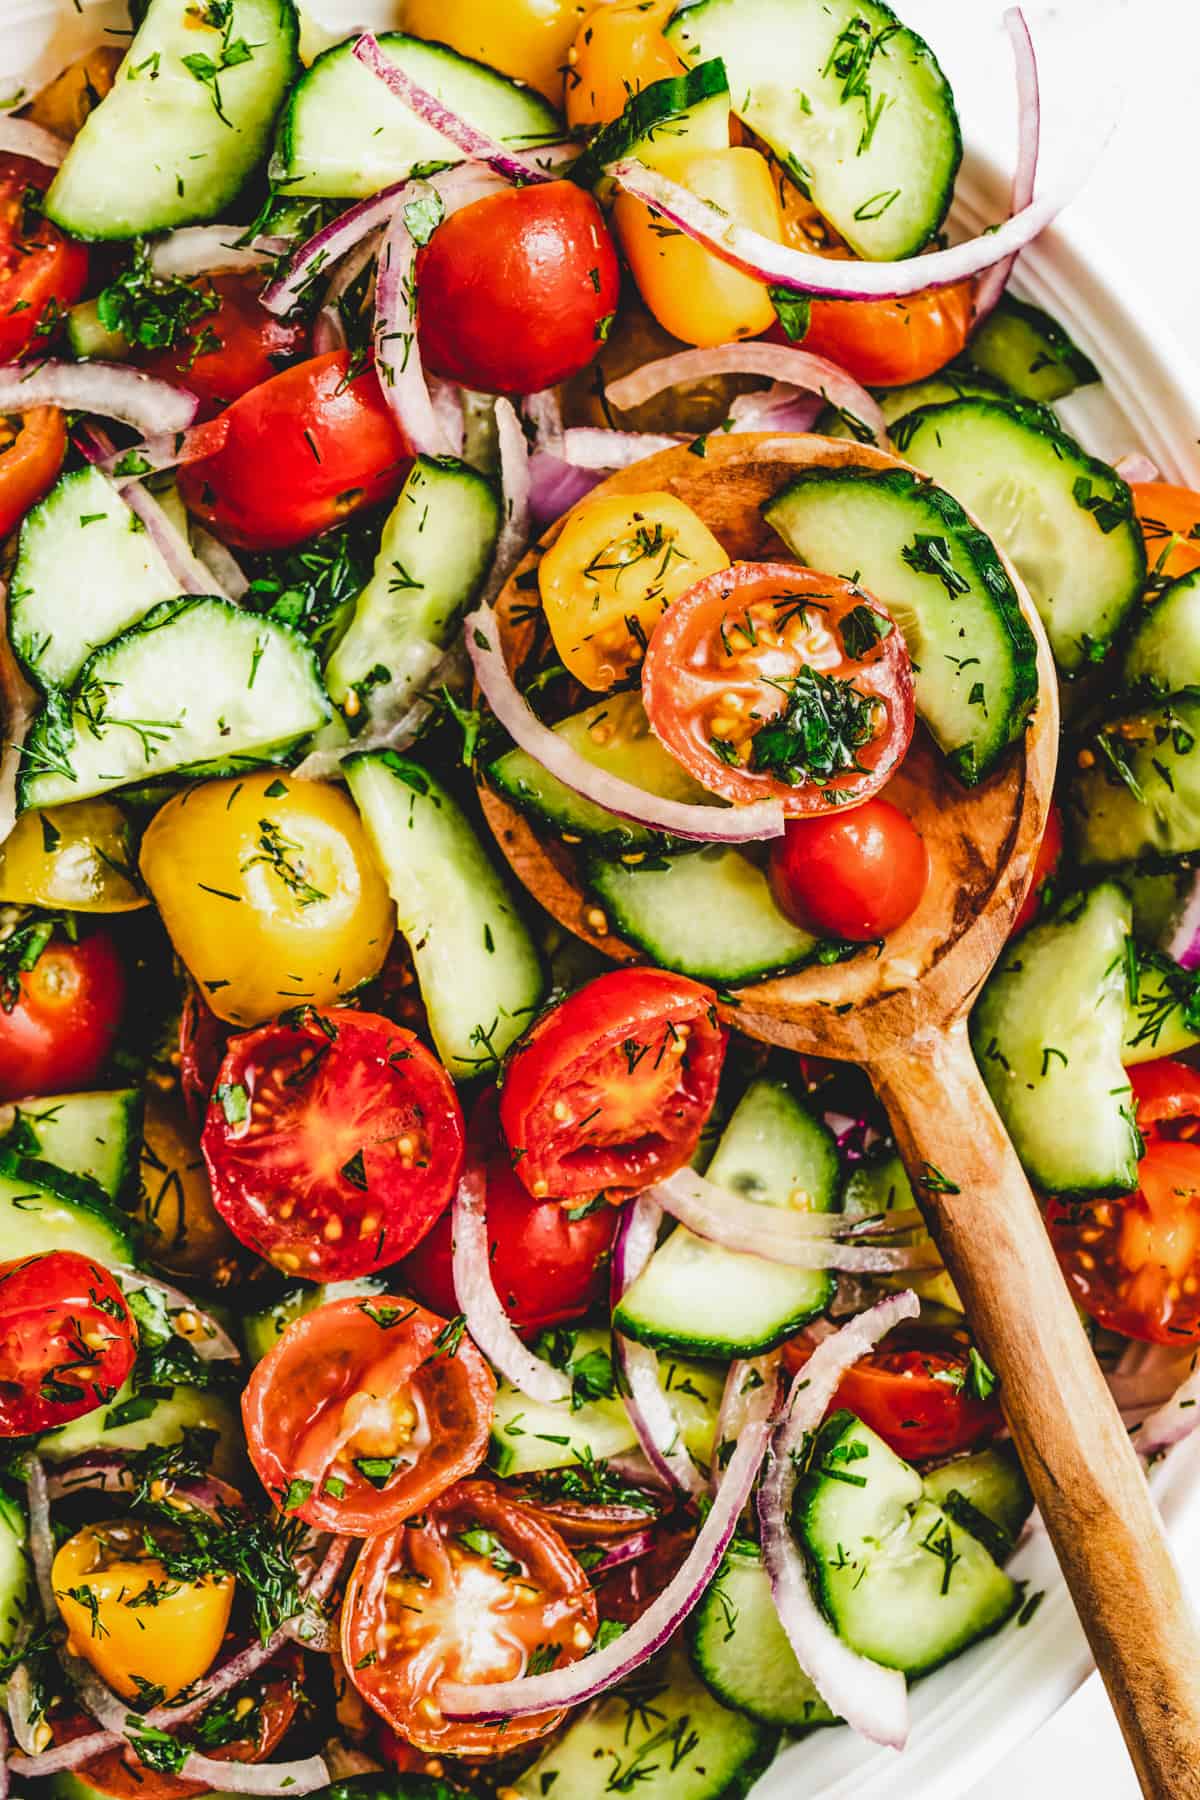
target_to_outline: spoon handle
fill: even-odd
[[[976,1067],[962,1021],[945,1032],[886,1053],[869,1064],[921,1205],[984,1354],[1001,1379],[1007,1420],[1146,1796],[1156,1800],[1200,1800],[1200,1633],[1180,1582],[1148,1484],[1069,1297],[1032,1192]]]

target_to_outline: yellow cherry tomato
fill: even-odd
[[[581,684],[596,691],[605,691],[639,666],[650,636],[671,602],[702,578],[729,566],[729,559],[714,536],[690,508],[670,494],[655,492],[585,500],[573,510],[555,544],[545,553],[538,572],[542,605],[560,659]]]
[[[234,1277],[239,1246],[215,1208],[197,1134],[178,1093],[149,1087],[146,1092],[138,1211],[146,1236],[146,1249],[152,1263],[173,1276],[202,1278],[211,1286],[224,1286]]]
[[[150,904],[134,880],[132,836],[129,823],[119,806],[106,799],[92,799],[22,815],[0,851],[0,902],[66,908],[73,911],[107,913],[131,911]]]
[[[566,58],[565,107],[568,124],[574,128],[602,125],[620,116],[629,97],[656,81],[686,72],[685,66],[663,34],[663,27],[675,8],[675,0],[616,0],[595,8],[583,23]]]
[[[205,783],[173,797],[153,818],[142,843],[140,868],[178,953],[218,1016],[241,1027],[257,1024],[296,1004],[328,1005],[380,971],[395,930],[395,909],[352,802],[341,788],[269,771]]]
[[[135,1700],[143,1690],[138,1681],[160,1690],[168,1701],[203,1676],[215,1660],[227,1629],[236,1582],[229,1575],[208,1575],[185,1581],[169,1575],[161,1560],[145,1550],[143,1526],[131,1518],[85,1526],[60,1547],[53,1562],[52,1579],[56,1602],[67,1629],[69,1647],[121,1696]]]
[[[570,47],[592,0],[405,0],[404,29],[413,36],[440,42],[540,91],[557,106],[562,102],[564,69]]]
[[[613,222],[642,298],[660,324],[674,336],[696,346],[713,346],[759,335],[775,322],[775,312],[766,286],[734,270],[680,232],[669,229],[639,201],[620,193],[614,203]],[[745,225],[779,242],[784,234],[780,202],[768,162],[759,152],[743,146],[720,150],[663,152],[656,165],[665,174]]]

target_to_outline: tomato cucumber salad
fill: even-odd
[[[1200,1419],[1200,497],[1167,485],[1135,445],[1115,468],[1077,443],[1056,407],[1102,377],[1059,322],[1008,288],[1015,264],[1069,195],[1042,182],[1038,54],[1021,10],[1008,14],[1019,128],[1010,213],[970,240],[946,226],[963,145],[952,92],[932,49],[879,0],[399,0],[395,30],[322,32],[288,0],[134,0],[130,22],[0,114],[0,700],[0,1792],[76,1800],[328,1794],[339,1800],[736,1800],[782,1752],[800,1787],[811,1734],[841,1729],[902,1749],[910,1684],[986,1636],[1027,1626],[1041,1599],[1007,1565],[1034,1518],[1002,1402],[919,1206],[954,1170],[906,1170],[863,1071],[770,1048],[748,1031],[761,983],[862,958],[903,975],[903,932],[946,893],[906,794],[922,769],[964,795],[1010,779],[1055,664],[1065,717],[1058,797],[1014,933],[973,1009],[972,1043],[1136,1445],[1150,1463]],[[783,468],[764,504],[739,472]]]

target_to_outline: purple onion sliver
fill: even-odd
[[[244,227],[236,224],[212,224],[179,228],[152,243],[149,254],[149,266],[155,277],[182,279],[207,274],[252,272],[289,250],[291,239],[279,236],[256,237],[249,246],[237,242],[244,234]]]
[[[605,471],[595,471],[572,465],[556,455],[536,447],[529,458],[531,486],[530,491],[531,524],[538,532],[563,516],[605,479]]]
[[[1041,112],[1040,86],[1037,59],[1027,20],[1019,6],[1008,9],[1004,19],[1014,59],[1018,102],[1017,139],[1018,151],[1011,192],[1010,216],[1018,215],[1034,201],[1040,152]],[[984,273],[976,290],[974,313],[974,330],[992,313],[1005,290],[1018,258],[1014,253]]]
[[[50,360],[30,365],[8,363],[0,366],[0,411],[19,414],[46,405],[119,421],[149,438],[161,433],[185,430],[194,420],[200,404],[196,395],[134,368],[98,360],[76,364]]]
[[[681,351],[644,365],[608,385],[607,398],[620,411],[632,409],[669,388],[723,374],[747,374],[765,377],[798,392],[810,393],[861,420],[881,447],[887,447],[887,426],[877,402],[865,388],[837,364],[804,349],[756,341]]]
[[[527,1398],[543,1404],[569,1403],[573,1386],[565,1372],[538,1358],[519,1338],[501,1303],[492,1279],[486,1219],[486,1179],[482,1167],[473,1159],[467,1162],[452,1203],[452,1266],[455,1295],[470,1337],[503,1377]]]
[[[1159,1455],[1190,1436],[1200,1422],[1200,1353],[1192,1357],[1191,1371],[1167,1401],[1146,1418],[1134,1441],[1140,1455],[1147,1457]]]
[[[319,274],[348,255],[370,234],[389,222],[401,197],[412,184],[407,179],[388,186],[350,208],[307,240],[293,255],[288,271],[268,285],[261,297],[261,304],[273,314],[282,315],[291,310],[309,283]],[[331,288],[338,283],[340,271],[334,277]]]
[[[312,1756],[298,1761],[277,1763],[261,1762],[217,1761],[192,1752],[178,1772],[183,1779],[201,1782],[210,1790],[222,1789],[226,1792],[262,1796],[303,1796],[327,1787],[331,1779],[328,1767],[321,1756]]]
[[[593,1578],[615,1568],[643,1558],[654,1549],[657,1539],[654,1530],[645,1529],[606,1547],[599,1560],[591,1568],[589,1572]]]
[[[1162,943],[1163,950],[1181,967],[1190,971],[1200,967],[1200,871],[1190,876],[1190,885],[1182,908],[1173,919]]]
[[[1161,477],[1160,470],[1150,458],[1141,452],[1132,452],[1121,457],[1114,465],[1115,472],[1127,483],[1136,483],[1157,482]]]
[[[627,1412],[644,1455],[665,1481],[692,1498],[698,1498],[707,1485],[681,1438],[678,1421],[660,1382],[657,1356],[654,1350],[614,1330],[612,1348]],[[614,1246],[611,1275],[613,1307],[646,1267],[655,1249],[663,1210],[650,1195],[642,1194],[625,1207]]]
[[[0,116],[0,152],[26,157],[47,167],[60,167],[70,146],[58,136],[28,120]]]

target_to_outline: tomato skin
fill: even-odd
[[[243,1396],[242,1409],[250,1457],[263,1484],[282,1508],[321,1529],[365,1537],[393,1529],[479,1465],[486,1451],[493,1411],[496,1378],[470,1339],[460,1332],[453,1348],[446,1346],[447,1321],[401,1295],[335,1300],[293,1321],[254,1371]],[[388,1460],[402,1457],[412,1446],[417,1459],[378,1485],[362,1473],[352,1454]],[[299,1502],[288,1490],[298,1480],[312,1490]],[[342,1490],[329,1492],[327,1482],[333,1470]]]
[[[366,1541],[351,1576],[342,1609],[342,1656],[356,1688],[392,1730],[418,1749],[477,1757],[497,1755],[546,1734],[564,1715],[554,1712],[494,1724],[449,1720],[423,1705],[444,1675],[452,1679],[483,1681],[518,1677],[539,1644],[559,1645],[559,1665],[574,1662],[590,1647],[597,1621],[596,1601],[585,1573],[559,1535],[489,1481],[463,1481],[433,1502],[421,1519]],[[463,1540],[463,1533],[486,1533],[525,1569],[522,1581],[513,1582]],[[468,1651],[455,1631],[463,1603],[456,1595],[463,1567],[472,1571],[471,1620],[480,1622],[476,1640]],[[406,1608],[404,1582],[416,1575],[409,1592],[422,1598],[420,1608]],[[483,1620],[497,1621],[491,1634]]]
[[[230,1027],[213,1012],[195,984],[189,981],[180,1016],[179,1037],[179,1075],[181,1092],[190,1120],[199,1129],[202,1125],[231,1033]]]
[[[1013,926],[1014,935],[1032,923],[1041,909],[1044,885],[1055,877],[1062,855],[1064,838],[1061,808],[1056,803],[1051,805],[1035,861],[1031,884]]]
[[[737,804],[778,797],[789,818],[857,804],[877,793],[907,751],[915,721],[911,662],[901,634],[880,605],[852,583],[789,563],[739,563],[702,579],[672,603],[653,633],[642,666],[642,695],[654,732],[685,769],[707,789]],[[806,668],[839,683],[850,682],[860,700],[871,701],[870,736],[854,751],[854,766],[815,780],[801,767],[797,782],[753,764],[755,743],[784,713],[788,699],[782,689]],[[874,618],[880,635],[860,659],[851,653],[845,621],[852,615]]]
[[[44,1431],[84,1415],[111,1400],[134,1366],[138,1334],[119,1286],[107,1272],[87,1258],[72,1251],[57,1251],[0,1264],[0,1436],[13,1437]],[[60,1390],[77,1390],[75,1401]]]
[[[931,866],[924,840],[904,814],[887,801],[876,797],[851,810],[788,820],[784,836],[771,845],[769,879],[778,906],[790,919],[820,935],[830,935],[855,941],[871,941],[893,931],[916,911],[928,885]]]
[[[627,1626],[633,1625],[677,1573],[695,1541],[694,1527],[667,1523],[658,1527],[653,1547],[647,1556],[626,1564],[618,1565],[609,1573],[602,1576],[597,1585],[597,1600],[601,1618],[615,1620]]]
[[[0,1102],[83,1089],[93,1084],[106,1063],[120,1027],[126,996],[125,973],[113,940],[106,931],[97,931],[75,943],[52,937],[33,968],[19,975],[19,997],[10,1011],[0,1010]]]
[[[420,352],[431,370],[480,391],[508,394],[530,393],[561,383],[584,368],[597,356],[619,297],[619,266],[607,225],[594,197],[568,180],[510,189],[475,201],[443,222],[416,260]]]
[[[971,331],[974,315],[974,284],[971,280],[893,300],[838,301],[813,298],[808,327],[799,347],[838,363],[864,385],[887,387],[911,384],[937,372],[962,352]]]
[[[61,312],[75,303],[86,289],[89,263],[86,247],[67,238],[61,230],[39,213],[29,217],[22,197],[28,188],[43,194],[55,171],[32,159],[5,153],[0,154],[0,363],[18,359]]]
[[[261,278],[235,274],[202,276],[189,285],[218,298],[218,307],[186,324],[180,342],[168,349],[138,351],[133,359],[148,373],[193,392],[201,401],[200,418],[208,418],[280,372],[280,362],[300,356],[308,340],[307,327],[301,322],[282,319],[268,312],[260,303]]]
[[[246,392],[227,410],[228,436],[222,450],[179,470],[179,489],[189,509],[228,543],[251,549],[287,548],[398,492],[413,452],[394,421],[372,366],[350,378],[350,353],[337,351],[294,365]]]
[[[415,1247],[448,1204],[461,1170],[464,1126],[457,1095],[441,1064],[414,1035],[381,1016],[347,1008],[320,1012],[310,1006],[229,1041],[201,1139],[217,1209],[239,1240],[285,1273],[319,1281],[347,1280],[389,1265]]]
[[[1173,1128],[1170,1135],[1194,1138],[1200,1130],[1200,1071],[1176,1058],[1162,1058],[1133,1067],[1129,1072],[1134,1094],[1138,1128],[1149,1137],[1168,1125]]]
[[[1142,529],[1150,569],[1157,577],[1174,579],[1200,566],[1200,493],[1164,482],[1131,483],[1135,511]]]
[[[662,31],[674,9],[674,0],[613,0],[596,6],[583,21],[567,58],[564,99],[567,121],[572,130],[602,125],[621,115],[631,93],[637,93],[655,81],[684,73],[685,67]]]
[[[29,509],[48,492],[59,472],[66,453],[67,441],[64,414],[55,407],[36,408],[16,419],[10,425],[0,425],[0,540],[15,529]]]
[[[715,1099],[727,1040],[716,1018],[714,992],[683,976],[649,968],[615,969],[593,980],[540,1018],[510,1056],[500,1096],[500,1120],[521,1181],[535,1198],[592,1196],[603,1190],[613,1200],[638,1192],[680,1168],[691,1158]],[[555,1108],[571,1102],[570,1095],[579,1096],[575,1120],[556,1117]]]
[[[899,1455],[909,1461],[943,1458],[972,1449],[996,1436],[1004,1421],[998,1392],[981,1401],[965,1387],[969,1364],[967,1343],[964,1336],[915,1327],[892,1332],[881,1346],[854,1365],[841,1380],[828,1412],[847,1408],[873,1430]],[[790,1340],[783,1350],[789,1375],[806,1365],[814,1347],[805,1337]]]

